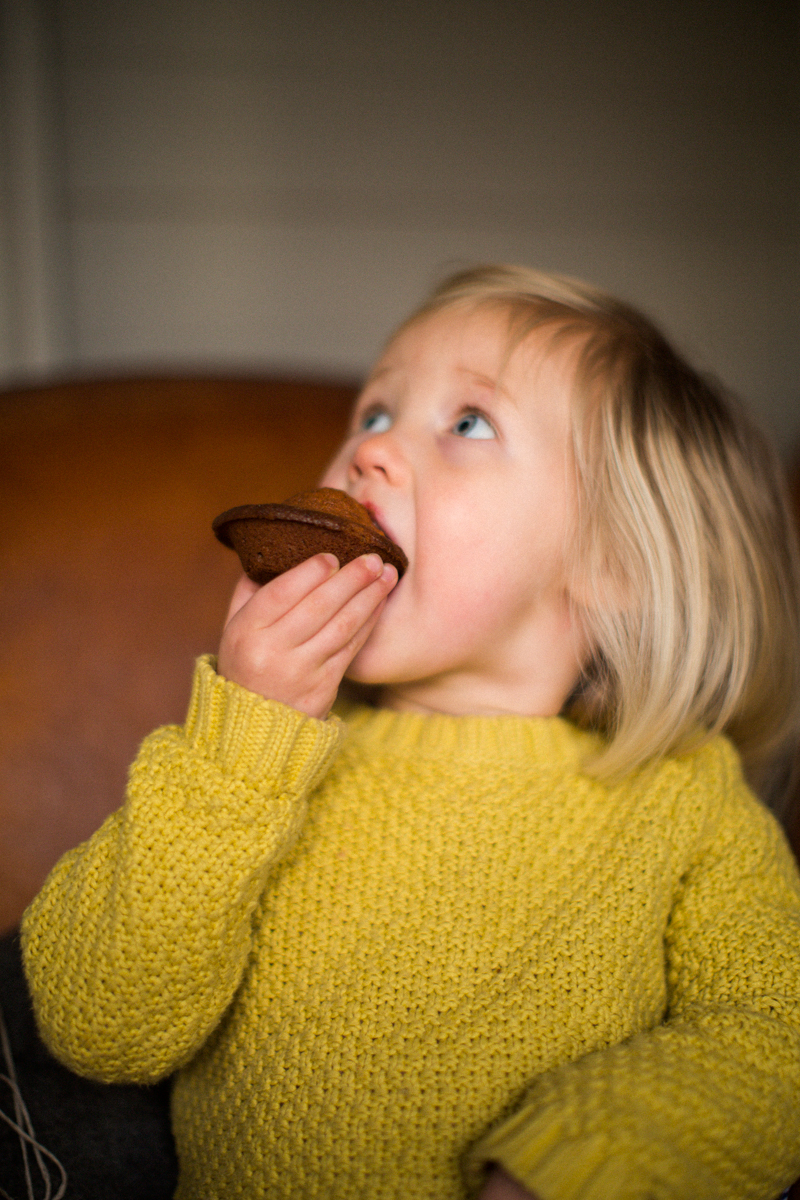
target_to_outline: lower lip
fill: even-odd
[[[394,538],[390,531],[385,527],[381,512],[374,505],[366,504],[364,506],[380,529],[389,540],[396,543]]]

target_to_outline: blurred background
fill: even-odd
[[[800,516],[800,75],[797,0],[153,0],[0,0],[0,703],[0,931],[11,928],[61,852],[90,834],[122,798],[126,770],[142,737],[157,724],[183,720],[194,656],[215,648],[239,563],[211,536],[211,518],[236,504],[279,500],[314,484],[341,435],[355,385],[392,328],[443,273],[483,259],[517,261],[587,279],[634,302],[657,319],[690,357],[743,396],[773,435],[790,467]],[[786,820],[800,857],[800,789]]]
[[[749,400],[788,457],[800,443],[798,259],[800,100],[797,4],[776,0],[299,0],[2,0],[2,224],[0,242],[0,387],[50,379],[150,372],[220,372],[356,380],[391,327],[443,271],[478,260],[508,259],[583,277],[630,299],[661,321],[685,351]]]

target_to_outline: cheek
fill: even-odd
[[[426,521],[424,505],[418,509],[418,554],[431,569],[443,575],[446,570],[459,580],[475,580],[480,587],[501,571],[509,559],[517,560],[525,542],[529,540],[530,533],[527,520],[518,521],[517,505],[506,496],[491,493],[487,496],[470,495],[431,504],[429,511],[435,514],[435,520]]]
[[[433,604],[439,621],[452,621],[476,630],[495,620],[500,623],[516,619],[541,599],[565,587],[564,524],[551,509],[539,515],[510,498],[490,512],[463,505],[444,514],[429,531],[420,530],[415,569],[422,599]]]
[[[425,537],[423,532],[419,539],[415,567],[415,582],[424,613],[430,604],[430,615],[434,620],[463,627],[483,624],[492,612],[496,612],[506,604],[509,591],[520,587],[519,555],[512,555],[497,530],[484,527],[476,529],[474,520],[463,518],[449,526],[438,524],[435,536]],[[530,581],[526,571],[525,585]]]

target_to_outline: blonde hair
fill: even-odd
[[[580,281],[515,266],[489,265],[463,271],[446,279],[404,325],[452,304],[501,306],[509,312],[509,352],[535,329],[549,330],[553,346],[565,343],[577,351],[573,403],[573,447],[579,501],[572,547],[577,612],[593,649],[578,688],[567,703],[567,715],[606,734],[605,748],[591,768],[603,777],[620,775],[662,755],[682,753],[722,730],[735,742],[754,781],[797,735],[800,724],[800,572],[795,530],[779,460],[766,440],[728,396],[684,361],[649,320],[626,304]]]

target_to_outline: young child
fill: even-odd
[[[450,278],[387,344],[357,403],[349,435],[322,481],[362,501],[411,561],[403,580],[372,555],[340,568],[320,554],[259,589],[244,578],[236,590],[217,657],[200,660],[186,724],[153,733],[133,766],[125,806],[58,864],[24,919],[24,950],[39,1022],[51,1049],[74,1070],[102,1080],[150,1082],[176,1071],[172,1104],[183,1200],[239,1197],[302,1200],[504,1200],[772,1200],[800,1173],[800,881],[780,830],[743,781],[739,752],[752,776],[797,733],[799,586],[792,528],[774,460],[751,428],[635,311],[581,283],[497,265]],[[370,688],[370,701],[342,698],[330,716],[343,677]]]

